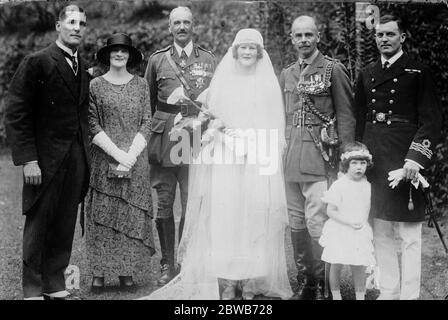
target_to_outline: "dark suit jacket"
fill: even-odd
[[[72,142],[80,129],[87,161],[88,161],[88,133],[87,122],[89,79],[89,75],[86,69],[86,63],[79,56],[79,66],[78,72],[81,79],[79,92],[76,92],[76,79],[60,48],[54,42],[51,45],[35,53],[26,56],[19,66],[11,82],[6,100],[6,113],[5,122],[7,137],[12,150],[12,157],[15,165],[21,165],[36,159],[42,171],[42,185],[38,186],[24,185],[23,192],[23,213],[26,214],[46,188],[57,171],[68,151]]]
[[[411,189],[415,210],[408,211],[410,183],[401,182],[396,189],[391,189],[388,184],[388,172],[403,167],[405,159],[413,160],[425,168],[429,166],[434,150],[440,136],[441,124],[441,115],[440,104],[430,70],[422,64],[411,59],[407,54],[403,54],[388,70],[382,70],[380,60],[370,64],[359,73],[355,89],[355,102],[357,113],[357,138],[361,140],[366,144],[373,156],[374,167],[368,172],[368,177],[372,185],[372,207],[371,212],[374,217],[392,221],[416,222],[424,220],[424,210],[425,206],[423,196],[420,190]],[[373,110],[377,113],[390,114],[409,120],[409,123],[398,122],[389,124],[382,122],[373,123],[370,117]]]

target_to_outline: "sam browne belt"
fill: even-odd
[[[197,116],[199,112],[199,110],[193,106],[188,104],[183,104],[177,105],[169,104],[159,101],[158,100],[156,110],[159,111],[174,114],[176,114],[180,112],[183,117],[193,116]]]

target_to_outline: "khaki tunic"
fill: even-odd
[[[285,157],[285,181],[290,182],[307,182],[327,180],[328,169],[319,150],[316,146],[306,126],[299,127],[293,126],[292,119],[294,112],[302,108],[303,101],[298,93],[297,86],[298,82],[324,82],[326,66],[334,60],[319,52],[314,61],[304,69],[301,76],[298,61],[284,69],[280,76],[280,85],[284,93],[287,122],[286,131],[286,137],[288,145]],[[333,68],[330,80],[330,84],[322,94],[310,96],[315,108],[325,115],[332,117],[336,114],[338,135],[343,145],[354,140],[355,120],[352,91],[350,81],[347,70],[340,62],[336,61]],[[307,113],[306,121],[313,124],[312,129],[316,137],[320,136],[320,125],[321,121],[317,116]]]

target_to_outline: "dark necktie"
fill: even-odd
[[[181,53],[180,57],[181,59],[180,64],[178,64],[182,67],[180,68],[185,68],[187,59],[188,59],[188,56],[186,54],[184,50],[182,50]]]
[[[65,51],[63,49],[62,51],[64,55],[65,56],[70,59],[72,63],[72,67],[75,74],[77,73],[77,70],[78,68],[75,55],[71,55]]]
[[[183,50],[182,49],[181,56],[182,61],[183,60],[187,60],[188,58],[188,57],[185,51]]]
[[[301,65],[300,63],[300,73],[302,73],[305,68],[306,68],[307,64],[305,61],[302,61]]]
[[[386,70],[389,66],[390,65],[389,61],[385,61],[383,65],[383,70]]]

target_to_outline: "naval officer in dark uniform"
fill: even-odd
[[[370,64],[359,74],[355,91],[355,103],[357,111],[357,138],[362,139],[372,153],[374,166],[367,176],[372,185],[371,215],[373,219],[374,240],[377,261],[380,272],[380,299],[417,299],[420,293],[421,251],[421,230],[425,212],[424,198],[421,189],[416,190],[409,181],[415,179],[419,171],[429,166],[441,128],[441,118],[440,107],[430,69],[411,58],[401,49],[406,37],[400,19],[388,14],[382,17],[376,28],[376,41],[381,57],[378,61]],[[395,170],[403,167],[403,180],[395,189],[389,188],[388,172]],[[397,252],[401,246],[401,281]]]
[[[308,16],[300,16],[293,23],[291,30],[292,41],[298,53],[298,60],[283,70],[279,81],[284,94],[287,121],[285,136],[288,144],[285,159],[285,176],[287,203],[290,223],[294,257],[298,271],[298,290],[295,296],[299,299],[323,299],[325,263],[321,260],[322,248],[318,243],[324,223],[327,219],[326,206],[322,201],[323,194],[329,187],[328,181],[332,164],[336,169],[336,163],[331,163],[337,155],[335,148],[327,148],[321,138],[321,130],[325,125],[330,136],[332,131],[337,131],[339,135],[339,143],[345,144],[354,140],[355,118],[351,86],[347,69],[340,62],[320,53],[317,47],[320,37],[315,20]],[[326,142],[335,142],[334,136]]]
[[[162,257],[161,262],[161,276],[158,281],[158,285],[164,285],[170,281],[175,274],[174,259],[175,229],[173,207],[177,184],[179,184],[182,208],[182,213],[177,240],[181,238],[187,201],[188,185],[188,163],[175,164],[170,157],[170,151],[177,141],[170,141],[169,133],[173,126],[175,117],[180,111],[183,117],[196,117],[199,111],[190,104],[175,105],[167,104],[167,100],[174,90],[182,85],[181,80],[176,76],[176,72],[170,64],[167,58],[168,53],[191,89],[189,92],[183,85],[185,92],[193,101],[208,87],[215,68],[215,59],[213,54],[192,42],[193,24],[193,18],[190,9],[186,7],[177,7],[171,11],[169,18],[169,29],[174,38],[173,44],[154,53],[149,59],[145,75],[149,84],[152,115],[152,137],[161,139],[161,145],[157,144],[157,149],[155,153],[150,139],[148,145],[150,168],[151,185],[157,192],[158,204],[156,222],[161,248]]]

